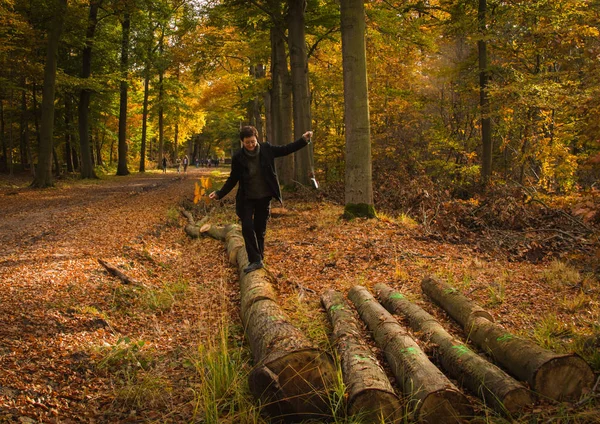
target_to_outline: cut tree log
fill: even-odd
[[[519,380],[528,382],[532,389],[543,396],[555,400],[561,401],[565,400],[570,401],[576,400],[583,394],[590,390],[594,382],[594,374],[590,366],[579,356],[575,354],[558,354],[543,348],[528,339],[516,336],[510,333],[502,326],[491,321],[482,315],[470,313],[453,314],[458,308],[451,302],[460,297],[444,295],[450,291],[456,292],[453,288],[437,279],[430,277],[422,280],[422,290],[462,326],[464,331],[473,342],[492,357]],[[472,302],[474,308],[480,308]]]
[[[203,225],[209,220],[209,216],[207,215],[197,222],[196,223],[191,213],[183,208],[180,213],[186,218],[188,222],[184,229],[189,236],[193,238],[198,238],[202,236],[202,234],[200,230]]]
[[[365,422],[385,422],[400,423],[402,416],[401,403],[383,369],[375,356],[363,339],[356,318],[340,292],[333,290],[328,290],[321,297],[321,303],[326,310],[333,327],[332,336],[332,342],[339,354],[342,370],[343,379],[348,395],[347,405],[350,415],[361,414],[361,419]]]
[[[329,403],[329,396],[332,389],[335,369],[332,359],[327,353],[317,348],[301,331],[291,324],[290,320],[278,304],[270,273],[263,268],[246,275],[243,271],[248,262],[242,235],[239,226],[233,225],[222,227],[206,224],[201,229],[201,233],[206,234],[225,242],[230,262],[237,266],[240,276],[241,316],[246,336],[249,342],[255,364],[249,375],[249,388],[253,395],[260,400],[265,411],[273,417],[289,422],[310,419],[321,419],[331,414]]]
[[[427,423],[456,423],[472,416],[473,410],[468,400],[429,359],[407,332],[389,312],[379,304],[366,288],[359,286],[354,286],[349,293],[349,297],[356,307],[361,317],[373,334],[375,341],[384,353],[393,373],[400,383],[403,391],[409,398],[414,408],[414,416],[417,421]]]
[[[482,317],[492,322],[494,321],[493,316],[487,311],[470,300],[456,289],[447,285],[441,283],[438,278],[428,277],[422,280],[422,289],[437,305],[447,305],[448,309],[444,308],[452,318],[456,320],[463,328],[469,320],[474,317]]]
[[[534,403],[534,399],[529,390],[506,373],[471,350],[463,343],[448,333],[436,319],[420,307],[410,301],[400,293],[385,284],[381,283],[374,286],[378,300],[389,312],[405,317],[413,331],[417,332],[423,337],[423,341],[432,347],[445,370],[462,385],[480,397],[489,405],[501,413],[518,414],[526,407]]]

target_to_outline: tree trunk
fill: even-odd
[[[328,395],[333,386],[335,368],[328,354],[316,348],[301,331],[294,326],[278,304],[274,288],[271,282],[272,278],[266,271],[260,270],[247,274],[242,271],[248,265],[248,261],[240,228],[236,225],[221,227],[205,224],[200,231],[224,241],[230,262],[237,267],[240,275],[241,317],[252,352],[255,364],[249,375],[249,387],[254,396],[262,402],[266,411],[271,415],[285,420],[316,419],[326,416],[329,410]]]
[[[334,290],[328,290],[321,297],[321,303],[326,310],[333,327],[332,338],[332,344],[336,347],[340,357],[344,384],[348,394],[347,405],[350,415],[360,414],[362,420],[366,422],[400,422],[403,411],[399,399],[379,362],[368,346],[360,337],[361,332],[356,319],[349,306],[344,300],[342,294]]]
[[[28,139],[29,135],[28,128],[28,111],[26,95],[26,80],[25,76],[21,76],[21,103],[20,126],[20,155],[21,163],[24,169],[26,165],[30,164],[29,158],[28,143],[29,143]]]
[[[26,162],[30,168],[30,172],[33,178],[35,178],[35,168],[33,164],[33,159],[30,139],[29,124],[29,111],[27,103],[27,81],[25,77],[23,77],[22,104],[22,118],[21,135],[23,140],[23,144],[25,151],[26,158]]]
[[[253,100],[253,121],[255,122],[255,126],[261,138],[262,142],[266,136],[263,126],[262,114],[261,112],[263,104],[264,98],[263,94],[256,96]],[[265,69],[264,65],[260,63],[256,65],[255,70],[254,77],[257,82],[262,85],[262,81],[265,77]]]
[[[140,159],[139,172],[145,172],[146,146],[147,132],[147,128],[149,97],[150,63],[150,60],[148,59],[145,66],[144,79],[143,111],[142,114],[142,127],[141,144]],[[150,54],[150,50],[149,48],[147,54]]]
[[[91,89],[83,87],[80,92],[79,107],[78,113],[79,115],[79,140],[81,156],[81,165],[80,169],[82,178],[87,179],[97,178],[93,165],[92,154],[92,148],[90,141],[89,109],[91,96]],[[97,20],[98,10],[102,0],[91,0],[90,4],[88,22],[85,45],[82,55],[82,66],[81,79],[88,80],[91,74],[92,52],[94,36],[97,24]]]
[[[106,132],[107,131],[103,130],[102,135],[102,139],[100,139],[100,135],[96,125],[95,129],[94,127],[95,133],[95,137],[92,139],[96,141],[93,144],[95,148],[96,154],[96,163],[99,167],[103,165],[103,161],[101,153],[102,149],[102,147],[104,144],[104,139]]]
[[[415,304],[406,299],[402,294],[393,290],[387,285],[381,283],[374,286],[379,300],[389,312],[401,315],[406,318],[412,330],[422,336],[426,345],[432,347],[446,371],[463,386],[467,387],[472,393],[481,397],[488,405],[492,405],[497,411],[512,414],[520,413],[526,407],[532,404],[534,400],[528,389],[494,365],[485,360],[447,332],[434,317]]]
[[[311,129],[310,95],[308,76],[307,52],[305,36],[305,18],[306,0],[288,0],[288,39],[293,98],[294,139],[298,139],[307,131]],[[295,180],[306,186],[310,183],[309,170],[309,149],[302,149],[295,153]]]
[[[68,95],[65,99],[65,109],[64,113],[65,131],[65,139],[64,160],[65,158],[67,172],[71,173],[74,171],[73,162],[72,135],[72,131],[71,127],[72,119],[72,101]]]
[[[341,22],[344,92],[346,139],[345,194],[346,215],[350,217],[356,216],[375,217],[373,203],[371,151],[367,76],[365,38],[365,29],[364,0],[348,0],[341,2]]]
[[[38,169],[32,185],[36,187],[46,187],[53,186],[52,167],[53,138],[54,118],[54,103],[56,80],[57,55],[60,38],[62,32],[67,2],[66,0],[55,0],[53,16],[51,26],[48,32],[48,39],[46,55],[46,63],[44,69],[44,80],[42,102],[42,111],[38,165]]]
[[[128,105],[128,70],[129,62],[128,58],[129,54],[130,30],[130,15],[127,11],[124,15],[122,23],[122,38],[121,61],[120,103],[119,118],[119,127],[118,158],[117,171],[116,175],[130,175],[127,165],[127,119],[128,113],[127,109]]]
[[[577,400],[585,390],[590,388],[594,382],[594,374],[589,365],[581,358],[574,354],[558,354],[542,348],[530,340],[518,337],[508,333],[506,329],[480,314],[472,313],[452,314],[459,309],[452,303],[457,297],[448,297],[444,293],[454,290],[447,285],[431,278],[427,278],[422,281],[422,288],[425,293],[449,313],[451,317],[461,324],[464,331],[474,343],[500,363],[513,375],[522,381],[527,381],[533,390],[546,397],[557,400]],[[479,307],[472,305],[473,310]]]
[[[492,170],[492,149],[493,147],[491,133],[490,102],[488,92],[488,80],[489,82],[488,72],[487,43],[484,38],[486,32],[486,18],[487,0],[479,0],[478,7],[478,19],[480,35],[483,38],[478,41],[479,70],[481,122],[482,148],[481,180],[484,187],[488,185]]]
[[[2,145],[2,160],[0,163],[0,170],[4,172],[4,165],[6,165],[6,170],[8,169],[7,162],[8,153],[8,149],[7,145],[5,141],[5,130],[4,107],[4,99],[0,98],[0,141]],[[32,168],[35,169],[35,168],[32,162]],[[35,172],[33,176],[35,177]]]
[[[403,391],[411,400],[411,404],[415,405],[414,410],[414,416],[417,421],[429,423],[458,423],[473,413],[472,408],[467,398],[446,378],[444,374],[431,363],[425,354],[405,330],[373,297],[364,287],[356,286],[349,291],[349,297],[357,309],[362,319],[371,331],[376,342],[383,351],[394,374],[401,385]]]
[[[14,111],[13,98],[14,94],[14,90],[10,89],[9,106],[10,113],[9,118],[8,151],[8,167],[9,175],[12,176],[14,171],[13,142],[13,129]]]
[[[287,143],[293,139],[292,126],[292,98],[290,77],[287,65],[287,60],[285,48],[284,29],[278,19],[273,25],[271,32],[272,64],[272,86],[271,95],[272,103],[271,107],[272,115],[271,121],[273,138],[270,142],[276,145],[282,145]],[[287,185],[291,184],[294,178],[295,160],[295,155],[287,155],[276,162],[276,167],[281,185]]]

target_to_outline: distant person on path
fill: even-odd
[[[177,169],[177,173],[180,173],[181,163],[180,159],[178,158],[176,159]]]
[[[167,161],[166,156],[163,156],[162,161],[162,165],[163,173],[166,173],[167,167]]]
[[[196,157],[195,162],[196,169],[197,168],[199,168],[200,162],[198,157]]]
[[[183,161],[184,175],[187,171],[187,169],[189,162],[189,160],[187,155],[185,155],[183,159]]]
[[[309,143],[312,136],[312,131],[305,132],[300,139],[286,145],[279,146],[258,142],[258,132],[254,126],[245,126],[240,129],[240,139],[243,145],[232,157],[231,170],[230,175],[221,189],[213,192],[208,196],[212,199],[220,199],[225,196],[239,183],[238,191],[236,197],[236,213],[241,220],[243,236],[249,263],[243,272],[248,273],[264,267],[263,261],[264,255],[264,240],[266,232],[267,222],[270,216],[270,205],[272,197],[282,202],[280,188],[273,159],[291,154],[303,148]]]

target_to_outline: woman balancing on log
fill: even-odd
[[[231,170],[230,175],[221,189],[213,192],[208,196],[212,199],[220,199],[226,196],[239,182],[239,186],[236,198],[236,213],[241,220],[243,236],[249,264],[243,271],[247,273],[263,268],[264,248],[264,240],[267,224],[270,214],[270,203],[272,198],[276,198],[281,203],[281,192],[274,163],[275,158],[288,155],[301,149],[311,142],[312,131],[305,132],[300,139],[288,144],[280,146],[258,142],[258,132],[254,126],[243,126],[240,131],[240,139],[243,145],[232,157]]]

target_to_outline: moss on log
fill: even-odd
[[[349,413],[353,415],[360,414],[362,420],[366,422],[400,422],[402,415],[401,404],[389,380],[374,354],[362,338],[356,318],[340,292],[333,290],[328,290],[321,297],[321,303],[326,310],[333,327],[332,340],[340,356],[344,384],[346,385],[348,396],[347,404]]]
[[[443,295],[453,288],[439,281],[432,283],[432,278],[422,280],[422,287],[423,291],[462,325],[464,331],[474,343],[491,356],[514,376],[522,381],[526,381],[534,391],[548,398],[560,401],[565,400],[575,400],[591,388],[594,381],[594,374],[591,368],[582,358],[575,354],[558,354],[543,348],[528,339],[516,336],[510,333],[502,326],[491,321],[483,315],[472,314],[468,315],[462,314],[454,315],[457,308],[452,302],[459,297]],[[475,308],[480,308],[474,304],[470,303]]]
[[[533,403],[534,399],[529,390],[506,373],[471,350],[464,344],[449,334],[436,319],[417,305],[411,302],[400,293],[381,283],[374,286],[378,299],[389,312],[400,315],[406,318],[412,330],[419,333],[427,344],[432,346],[445,370],[462,385],[466,387],[499,412],[507,412],[511,414],[518,414],[526,407]]]
[[[232,225],[223,227],[206,224],[199,230],[205,235],[224,241],[230,262],[237,267],[240,276],[241,316],[246,336],[249,342],[255,364],[249,375],[249,388],[253,395],[260,400],[265,411],[274,418],[288,422],[294,422],[309,419],[322,419],[330,414],[329,394],[333,388],[333,381],[335,370],[331,356],[319,349],[298,329],[294,326],[278,304],[270,275],[264,268],[248,274],[242,272],[248,262],[242,234],[238,225]]]
[[[431,363],[426,355],[404,329],[385,308],[378,303],[365,287],[355,286],[349,291],[349,297],[356,307],[361,317],[373,334],[375,340],[384,353],[392,371],[400,383],[403,391],[414,405],[414,416],[417,421],[429,423],[457,423],[472,415],[473,411],[469,401],[448,379],[444,374]]]

